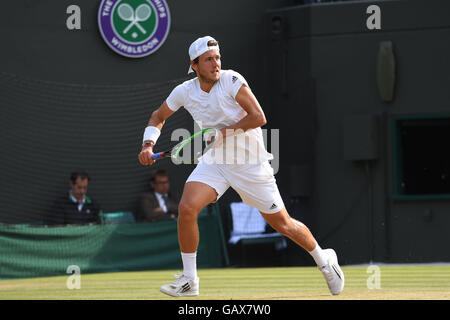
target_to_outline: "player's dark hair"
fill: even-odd
[[[207,44],[208,46],[209,47],[214,46],[218,46],[218,42],[214,40],[209,40]]]
[[[218,42],[213,40],[209,40],[207,44],[208,46],[209,47],[214,46],[218,46]],[[194,64],[198,64],[199,60],[199,57],[198,57],[193,60]],[[195,73],[195,70],[194,71]]]

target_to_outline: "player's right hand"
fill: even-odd
[[[139,162],[143,165],[151,165],[156,161],[152,159],[153,152],[151,147],[144,147],[141,151],[138,156]]]

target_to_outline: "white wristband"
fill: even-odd
[[[161,131],[156,127],[152,126],[147,126],[144,132],[143,141],[143,142],[146,141],[150,140],[154,142],[156,144],[157,141],[161,133]]]

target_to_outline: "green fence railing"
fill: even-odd
[[[26,278],[35,277],[66,275],[67,266],[75,265],[80,268],[81,273],[93,273],[127,271],[170,269],[181,269],[182,267],[177,235],[177,221],[162,221],[153,223],[115,224],[77,226],[43,227],[0,225],[0,279]],[[211,206],[200,212],[198,220],[201,237],[198,252],[198,259],[197,264],[199,268],[213,268],[222,267],[228,264],[228,259],[218,206]]]

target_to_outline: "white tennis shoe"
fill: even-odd
[[[177,279],[173,282],[171,284],[167,284],[160,287],[160,291],[168,295],[176,297],[187,296],[195,296],[199,295],[199,278],[197,277],[194,279],[189,278],[182,274],[180,275],[174,275]]]
[[[327,282],[328,287],[330,291],[333,295],[338,295],[343,290],[345,281],[343,272],[338,263],[337,255],[333,249],[323,249],[329,257],[328,262],[324,267],[319,268],[324,276]]]

